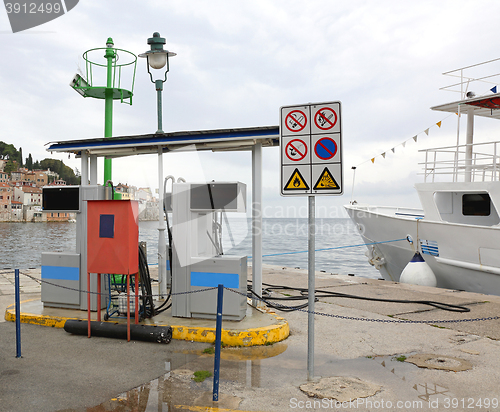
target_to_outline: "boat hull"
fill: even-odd
[[[351,205],[345,207],[350,217],[355,223],[369,251],[369,258],[386,280],[399,281],[401,273],[417,250],[421,251],[425,261],[432,268],[437,280],[437,287],[489,294],[500,295],[500,228],[452,223],[441,221],[426,221],[418,210],[398,214],[396,209],[389,210]]]

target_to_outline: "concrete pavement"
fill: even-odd
[[[370,297],[436,301],[465,305],[472,310],[468,313],[447,312],[420,304],[401,304],[341,298],[322,298],[316,303],[315,330],[315,387],[304,387],[307,382],[307,314],[303,312],[282,313],[290,326],[290,337],[274,345],[243,348],[226,348],[222,350],[220,400],[218,404],[211,403],[212,379],[194,383],[193,372],[200,370],[213,371],[213,355],[202,352],[211,344],[175,340],[169,345],[117,341],[100,338],[89,339],[70,335],[60,330],[32,325],[23,325],[23,359],[15,359],[14,324],[10,322],[0,324],[0,405],[5,405],[7,411],[26,411],[36,404],[39,411],[86,411],[207,410],[211,408],[254,411],[321,410],[500,410],[500,393],[498,389],[500,378],[500,320],[493,320],[440,324],[437,320],[482,318],[500,315],[500,297],[405,285],[363,278],[317,273],[316,288]],[[307,288],[307,271],[265,265],[264,282]],[[376,321],[425,320],[432,324],[408,323],[383,323]],[[417,354],[422,367],[409,362]],[[321,399],[326,394],[335,398]]]

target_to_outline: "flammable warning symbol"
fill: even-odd
[[[340,186],[339,186],[330,172],[326,166],[325,168],[321,174],[320,177],[313,188],[315,190],[323,190],[340,189]]]
[[[284,188],[284,190],[309,190],[309,187],[305,180],[298,169],[296,168],[289,179]]]

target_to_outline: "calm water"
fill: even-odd
[[[76,225],[71,223],[54,223],[0,223],[0,268],[20,268],[41,267],[41,252],[75,251]],[[264,219],[263,226],[263,255],[280,255],[263,257],[264,263],[307,269],[307,219],[296,218]],[[367,248],[363,246],[316,252],[316,269],[331,273],[352,274],[373,278],[380,277],[378,272],[368,264],[364,253]],[[316,249],[330,248],[344,246],[361,245],[362,241],[350,219],[339,219],[317,219]],[[224,224],[223,233],[223,245],[225,254],[252,255],[250,221],[242,218],[231,218],[229,222],[229,229]],[[148,263],[157,263],[156,249],[158,240],[158,222],[139,222],[139,241],[147,241]],[[295,251],[305,253],[282,254]]]

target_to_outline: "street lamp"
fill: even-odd
[[[169,57],[177,56],[175,55],[177,54],[163,49],[163,45],[166,44],[165,38],[160,37],[160,33],[154,32],[152,38],[149,38],[147,42],[150,46],[150,50],[139,55],[139,57],[147,58],[147,67],[151,82],[155,84],[157,95],[158,129],[156,133],[163,133],[162,126],[162,103],[161,94],[163,90],[163,84],[167,79],[167,74],[169,70]],[[150,68],[157,70],[164,68],[166,66],[164,77],[164,79],[153,80],[153,76],[150,70]]]
[[[164,133],[162,129],[162,99],[163,84],[167,79],[167,74],[169,70],[169,58],[177,54],[163,49],[163,46],[166,42],[165,38],[160,37],[160,33],[154,32],[152,38],[149,38],[147,42],[150,46],[150,50],[138,56],[147,58],[147,67],[151,82],[155,84],[157,95],[157,105],[158,127],[157,133]],[[167,291],[167,277],[166,256],[167,252],[166,248],[165,233],[166,226],[164,216],[164,209],[163,205],[164,199],[163,170],[163,147],[158,145],[158,169],[159,191],[159,225],[158,229],[159,233],[158,248],[158,276],[160,297],[165,298]],[[150,68],[157,70],[163,69],[166,65],[164,79],[154,80]]]

